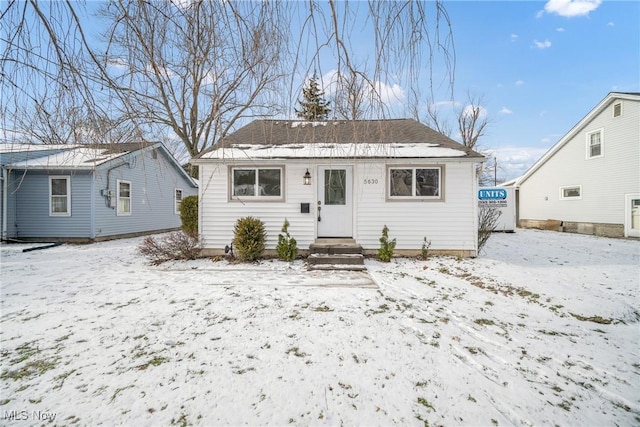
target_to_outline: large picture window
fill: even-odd
[[[131,183],[128,181],[117,180],[117,215],[120,216],[127,215],[131,215]]]
[[[71,216],[71,199],[70,176],[49,176],[49,183],[50,205],[50,216]]]
[[[279,199],[283,197],[282,188],[282,182],[283,168],[233,168],[231,171],[231,194],[233,199],[246,199],[250,198],[261,199]]]
[[[442,199],[442,167],[423,167],[419,168],[409,167],[400,167],[396,168],[389,168],[389,199]]]

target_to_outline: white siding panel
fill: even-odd
[[[298,241],[298,247],[302,249],[307,247],[315,240],[315,181],[309,186],[304,186],[302,178],[308,166],[307,164],[289,164],[284,167],[285,185],[284,184],[285,197],[284,201],[265,202],[247,202],[228,201],[229,188],[228,183],[228,168],[231,164],[214,164],[208,163],[201,166],[201,177],[200,200],[202,217],[200,223],[204,249],[222,249],[233,240],[233,228],[238,219],[249,216],[254,216],[264,222],[267,234],[267,249],[275,249],[285,218],[290,222],[289,233]],[[300,213],[300,203],[310,203],[310,213]],[[260,165],[283,165],[278,161],[270,163],[260,163]],[[313,175],[312,180],[318,178]]]
[[[556,219],[566,221],[620,224],[624,224],[624,194],[640,192],[640,102],[624,100],[623,116],[612,118],[611,104],[599,114],[559,150],[520,186],[520,219],[532,219],[537,220]],[[586,160],[586,134],[597,129],[604,129],[604,156]],[[582,197],[578,200],[560,200],[560,186],[582,185]]]
[[[475,200],[474,187],[473,164],[466,162],[444,162],[444,201],[420,201],[414,202],[386,200],[386,167],[395,164],[407,164],[391,161],[376,165],[365,164],[358,168],[356,180],[358,199],[358,206],[356,222],[357,228],[357,241],[366,249],[376,249],[380,247],[379,239],[385,224],[389,229],[389,237],[397,239],[397,249],[419,249],[422,245],[424,237],[431,241],[431,249],[454,249],[475,250],[475,216],[473,204]],[[377,178],[381,185],[365,185],[365,179]]]

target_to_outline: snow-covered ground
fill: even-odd
[[[479,259],[434,257],[425,262],[411,259],[394,259],[390,264],[367,259],[368,274],[306,272],[303,262],[262,261],[259,265],[230,264],[207,259],[151,266],[137,252],[138,238],[86,245],[69,245],[23,253],[24,245],[2,245],[1,272],[2,283],[0,409],[1,425],[40,425],[46,416],[58,425],[243,425],[614,425],[640,425],[640,242],[520,229],[515,234],[495,234]]]

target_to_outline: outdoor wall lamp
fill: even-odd
[[[303,177],[303,181],[304,185],[310,185],[311,183],[311,175],[308,169],[308,167]]]

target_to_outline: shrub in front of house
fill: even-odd
[[[235,256],[242,261],[255,261],[261,257],[264,251],[266,242],[266,233],[264,223],[257,218],[250,216],[238,219],[234,227],[234,231],[233,248]]]
[[[385,224],[382,231],[382,237],[379,239],[380,243],[380,247],[378,250],[378,257],[381,261],[385,262],[389,262],[391,260],[396,244],[396,239],[389,240],[388,232],[389,232],[388,228]]]
[[[197,236],[198,232],[198,196],[194,195],[183,198],[180,204],[180,215],[182,226],[182,230],[187,234],[193,236]]]
[[[195,236],[179,231],[177,231],[160,238],[156,238],[152,236],[147,236],[139,246],[138,251],[140,254],[150,259],[152,265],[158,265],[164,262],[172,260],[192,260],[200,257],[201,249],[200,241]]]
[[[278,242],[276,247],[276,251],[279,258],[284,261],[292,261],[297,258],[298,253],[297,242],[295,238],[291,237],[288,231],[289,223],[286,218],[283,225],[281,231],[286,234],[279,234],[278,238]]]

